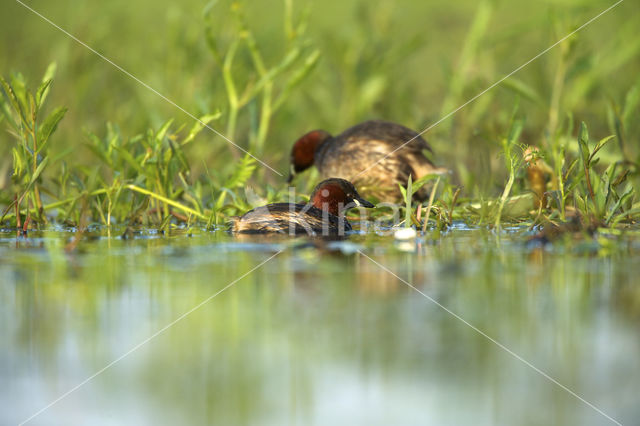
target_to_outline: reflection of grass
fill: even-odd
[[[564,5],[549,12],[524,14],[519,5],[496,9],[486,3],[461,2],[459,10],[440,10],[440,2],[396,8],[385,2],[374,9],[362,3],[329,20],[325,17],[338,5],[329,2],[312,8],[289,0],[283,6],[259,11],[238,1],[209,3],[200,21],[179,20],[181,9],[171,8],[166,67],[194,87],[194,77],[207,82],[188,109],[262,159],[283,169],[292,139],[308,128],[325,127],[332,132],[370,116],[395,120],[415,128],[444,115],[599,11],[602,5],[594,1],[583,7]],[[594,228],[629,224],[640,218],[638,151],[640,84],[637,80],[639,43],[624,15],[634,5],[624,4],[437,127],[427,135],[438,154],[436,163],[454,169],[454,179],[443,180],[428,215],[440,230],[456,219],[499,227],[504,222],[561,222],[576,217],[586,226]],[[208,144],[201,125],[176,124],[160,109],[133,108],[138,101],[121,97],[118,109],[111,100],[89,95],[86,106],[95,112],[90,121],[106,122],[105,130],[81,131],[86,125],[62,106],[47,112],[43,101],[61,103],[61,93],[86,95],[91,72],[74,81],[59,74],[52,85],[55,66],[51,66],[33,93],[20,73],[4,81],[0,122],[11,130],[0,137],[18,141],[0,145],[0,169],[11,167],[12,182],[0,176],[0,204],[10,225],[39,226],[54,217],[59,222],[140,223],[164,229],[174,222],[221,224],[227,216],[244,212],[251,206],[242,190],[251,183],[259,197],[269,201],[284,200],[284,182],[219,141]],[[441,55],[445,72],[438,74],[432,48],[447,45]],[[421,214],[413,215],[409,198],[405,223],[420,227]],[[412,11],[432,23],[411,29]],[[136,63],[135,49],[124,49],[120,61]],[[108,77],[116,98],[127,83]],[[532,40],[525,36],[532,27],[549,31]],[[44,49],[27,41],[14,42],[26,51]],[[40,21],[26,23],[37,34],[45,32]],[[440,26],[439,20],[452,19],[467,24]],[[145,8],[131,10],[144,23]],[[590,142],[585,123],[601,143]],[[109,9],[105,19],[117,19],[116,9]],[[130,123],[119,112],[129,110]],[[121,40],[118,33],[106,45]],[[149,50],[159,48],[149,39]],[[105,72],[91,68],[97,77]],[[108,123],[115,117],[123,124]],[[21,31],[9,25],[5,31]],[[89,12],[79,9],[70,15]]]
[[[312,247],[282,254],[120,362],[73,396],[73,405],[61,405],[47,415],[64,416],[66,407],[81,407],[83,398],[95,398],[105,411],[122,394],[139,404],[137,414],[165,416],[159,422],[165,424],[175,414],[184,423],[264,423],[271,415],[285,419],[292,408],[303,421],[318,414],[325,375],[337,372],[358,377],[357,391],[364,391],[379,374],[390,381],[385,393],[393,390],[390,382],[417,383],[415,390],[432,383],[446,398],[464,404],[455,394],[472,385],[497,394],[510,390],[508,398],[545,399],[559,396],[554,386],[535,386],[505,377],[509,371],[529,375],[528,369],[485,340],[363,257],[327,255]],[[28,374],[31,380],[41,381],[53,397],[96,371],[266,258],[266,253],[232,248],[234,239],[224,233],[196,233],[193,238],[104,239],[81,243],[79,253],[68,256],[61,250],[69,234],[45,235],[45,256],[34,255],[35,250],[11,250],[0,267],[0,272],[10,280],[0,290],[2,307],[8,318],[2,331],[15,330],[15,335],[0,342],[5,359],[14,367],[7,378]],[[435,246],[425,245],[416,253],[395,253],[388,238],[364,242],[380,262],[484,331],[530,359],[581,383],[582,389],[594,389],[593,400],[629,393],[619,382],[620,371],[635,379],[638,372],[627,368],[634,355],[634,325],[640,311],[640,290],[636,284],[637,266],[621,267],[638,253],[622,240],[605,259],[586,247],[561,246],[554,252],[498,246],[484,229],[462,232],[455,230]],[[540,404],[526,404],[526,409],[510,412],[504,396],[496,399],[513,424],[534,413]],[[543,412],[579,416],[570,396]],[[628,351],[604,352],[612,339],[620,339],[621,332]],[[27,412],[39,408],[40,400],[28,398]],[[410,406],[424,416],[423,401]],[[332,387],[344,385],[344,376],[336,376]],[[476,387],[465,398],[477,399]],[[540,380],[532,371],[529,380]],[[594,367],[603,374],[593,377]],[[601,321],[612,316],[616,321]]]

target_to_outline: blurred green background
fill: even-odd
[[[28,238],[16,238],[15,228],[0,231],[0,384],[0,423],[20,422],[282,248],[285,252],[35,420],[39,423],[174,424],[178,422],[236,424],[388,423],[481,424],[604,424],[606,418],[518,361],[354,251],[362,250],[626,425],[638,419],[639,355],[638,231],[601,230],[591,238],[570,235],[551,245],[531,239],[534,222],[499,232],[449,222],[447,229],[404,244],[371,232],[331,246],[305,241],[249,241],[225,233],[168,227],[168,207],[135,192],[120,198],[117,226],[107,227],[112,198],[136,185],[215,216],[230,202],[225,188],[240,189],[247,180],[237,175],[234,185],[204,185],[201,181],[249,169],[226,141],[206,130],[183,146],[192,174],[168,161],[156,167],[173,149],[161,127],[170,119],[190,130],[193,120],[14,1],[5,0],[1,7],[0,74],[21,73],[35,90],[51,61],[58,65],[43,117],[60,105],[70,108],[48,146],[50,160],[40,182],[45,204],[70,201],[51,227],[29,230]],[[601,1],[477,2],[342,1],[164,2],[138,1],[74,2],[63,0],[28,4],[196,116],[215,115],[211,125],[285,174],[290,144],[303,133],[317,127],[336,133],[362,120],[381,117],[419,130],[429,126],[614,3]],[[592,142],[612,133],[618,137],[598,154],[606,165],[623,159],[638,163],[640,75],[639,3],[628,0],[426,134],[439,164],[453,169],[467,196],[501,195],[507,172],[503,148],[514,114],[524,123],[520,143],[567,148],[568,157],[577,158],[577,123],[587,122]],[[30,191],[30,171],[11,187],[12,148],[17,144],[5,117],[0,134],[0,202]],[[284,179],[259,166],[251,179],[262,196],[266,187],[284,188]],[[124,228],[135,220],[135,209],[160,217],[153,227],[130,233]],[[235,119],[229,89],[230,77],[243,101]],[[91,150],[114,145],[121,150],[103,161]],[[521,166],[514,195],[526,190]],[[270,89],[273,109],[264,111],[264,93]],[[130,149],[138,164],[123,157]],[[585,179],[576,169],[570,179]]]
[[[272,114],[264,145],[253,145],[261,108],[261,97],[255,96],[238,114],[237,123],[229,137],[284,173],[287,169],[288,149],[298,136],[316,127],[335,133],[369,117],[387,119],[422,130],[614,3],[599,1],[550,1],[528,2],[488,1],[356,1],[288,2],[255,1],[240,5],[267,67],[275,67],[296,47],[302,53],[288,75],[275,77],[273,91],[276,96],[304,61],[318,53],[318,63]],[[462,184],[485,193],[499,191],[505,172],[498,140],[506,134],[515,105],[524,123],[523,142],[543,146],[562,128],[562,134],[576,134],[576,128],[563,128],[569,114],[576,122],[585,121],[596,139],[616,132],[616,117],[624,122],[625,147],[612,143],[606,148],[611,156],[637,158],[638,152],[637,100],[639,88],[640,40],[637,36],[639,3],[626,1],[425,135],[436,151],[436,161],[455,170]],[[193,114],[223,113],[210,125],[227,135],[229,103],[220,67],[207,44],[207,34],[212,34],[223,56],[241,35],[230,1],[207,2],[188,0],[179,3],[151,1],[62,2],[28,1],[38,11]],[[190,127],[193,120],[14,1],[4,1],[0,43],[0,73],[22,72],[35,88],[50,61],[58,65],[47,108],[61,105],[70,108],[50,145],[54,153],[73,147],[66,161],[92,165],[97,161],[84,146],[87,131],[104,136],[107,122],[115,123],[126,137],[136,135],[173,117]],[[204,163],[223,171],[234,168],[229,144],[207,130],[186,148],[195,176],[204,173]],[[248,48],[239,47],[231,71],[239,90],[258,79]],[[9,162],[10,135],[2,132],[0,148],[4,163]],[[268,171],[260,171],[271,185],[282,185],[281,178]]]

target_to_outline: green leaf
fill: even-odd
[[[509,134],[509,144],[513,144],[517,142],[522,132],[523,128],[523,124],[522,120],[515,120],[512,125]]]
[[[20,177],[22,173],[25,168],[25,160],[24,162],[20,151],[15,147],[12,148],[13,162],[13,174],[12,179],[16,179]]]
[[[208,219],[199,212],[164,196],[145,189],[132,184],[130,184],[125,187],[134,191],[154,198],[164,203],[180,210],[186,213],[191,214],[198,217],[202,219]],[[142,212],[147,209],[148,203],[144,203],[144,208],[139,211]]]
[[[11,86],[18,101],[25,115],[25,118],[29,118],[27,114],[29,105],[27,98],[27,93],[26,82],[24,76],[20,73],[16,73],[11,76]]]
[[[164,123],[158,131],[155,136],[156,143],[161,143],[163,140],[168,130],[173,122],[173,119],[170,119]]]
[[[620,207],[635,194],[632,184],[628,184],[626,189],[622,196],[621,196],[613,207],[610,211],[605,221],[606,224],[609,224],[613,216]]]
[[[596,145],[589,158],[590,163],[592,161],[596,153],[610,141],[616,136],[614,135],[610,135],[600,140]]]
[[[224,187],[223,187],[219,190],[221,191],[218,199],[216,203],[216,210],[220,210],[224,205],[224,202],[226,198],[226,195],[229,194],[233,200],[234,198],[235,200],[236,195],[231,189]]]
[[[630,172],[629,169],[625,169],[622,173],[619,174],[617,178],[613,181],[612,186],[615,187],[616,187],[627,180],[628,177]]]
[[[111,159],[103,146],[102,142],[98,136],[92,133],[88,132],[87,136],[90,142],[83,144],[109,167],[113,168]]]
[[[186,138],[181,142],[182,146],[192,141],[199,132],[207,125],[212,121],[218,119],[222,114],[220,110],[219,110],[211,114],[205,115],[199,118],[199,121],[195,122]]]
[[[36,170],[32,176],[30,181],[28,185],[28,188],[30,188],[40,175],[48,163],[49,157],[47,156],[46,158],[45,156],[36,169]]]
[[[441,173],[432,173],[434,174],[429,174],[422,177],[412,183],[412,187],[413,193],[414,194],[423,186],[428,182],[437,179],[441,178],[443,174]]]
[[[590,160],[588,144],[589,137],[587,127],[585,123],[581,122],[578,140],[579,144],[581,159],[585,168],[589,168],[589,158]]]
[[[50,86],[56,72],[57,66],[56,62],[49,63],[49,65],[44,75],[41,83],[36,93],[36,99],[38,108],[44,103],[49,92]]]
[[[252,175],[256,167],[256,160],[248,154],[246,154],[237,166],[232,174],[227,180],[223,186],[232,189],[244,186],[245,184]]]
[[[11,105],[14,110],[18,115],[23,125],[29,129],[31,129],[29,122],[26,118],[25,114],[23,110],[15,92],[12,86],[2,77],[0,77],[0,82],[7,97]]]
[[[412,178],[409,174],[406,191],[404,191],[403,195],[405,198],[405,228],[411,227],[412,198],[413,193],[412,184]]]
[[[115,146],[115,148],[124,160],[137,170],[139,174],[144,175],[146,175],[146,171],[144,169],[127,150],[120,146]]]
[[[42,79],[42,83],[43,82],[47,80],[52,80],[55,76],[57,68],[57,63],[55,62],[51,62],[48,66],[46,70]]]
[[[398,186],[401,192],[404,201],[405,199],[406,201],[406,189],[399,183],[398,182]]]
[[[10,109],[9,104],[4,100],[4,96],[0,96],[0,102],[1,116],[7,118],[8,122],[11,127],[16,133],[20,133],[20,126],[15,121]]]
[[[51,79],[43,82],[38,88],[36,94],[36,105],[37,105],[39,109],[40,107],[43,103],[48,93],[50,85],[52,81]]]
[[[51,135],[56,129],[59,123],[62,119],[67,111],[67,107],[58,107],[46,118],[44,122],[40,127],[38,137],[40,144],[38,147],[37,153],[41,151],[47,143]]]
[[[564,174],[564,178],[567,179],[567,177],[571,176],[573,171],[573,170],[578,163],[578,159],[574,159],[566,170],[566,171]]]
[[[171,152],[178,158],[178,160],[184,171],[189,171],[190,167],[182,149],[180,145],[177,144],[170,140],[169,139],[169,144]]]
[[[602,194],[604,197],[604,206],[608,205],[611,196],[612,190],[612,182],[613,176],[615,172],[615,163],[609,165],[605,171],[601,176],[602,186]]]

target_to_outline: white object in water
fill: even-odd
[[[413,228],[401,228],[397,230],[396,230],[394,234],[394,238],[397,240],[409,240],[413,239],[417,237],[417,233],[415,229]]]

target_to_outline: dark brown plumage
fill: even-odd
[[[381,199],[399,200],[401,196],[397,183],[405,186],[410,175],[414,181],[426,175],[448,173],[447,169],[436,167],[423,153],[432,150],[425,140],[414,131],[396,123],[376,120],[361,123],[346,130],[338,136],[333,137],[323,130],[317,130],[307,133],[294,144],[291,154],[291,173],[289,181],[298,173],[315,164],[322,177],[334,176],[351,180],[365,193],[377,195]],[[422,201],[428,197],[428,190],[425,186],[415,197]]]
[[[346,209],[359,206],[366,207],[375,207],[371,203],[361,198],[354,186],[349,182],[343,179],[332,178],[325,180],[318,184],[312,193],[308,204],[280,203],[270,204],[253,209],[242,216],[232,218],[231,231],[241,233],[269,233],[323,235],[341,235],[352,229],[350,223],[345,219],[343,214]]]

